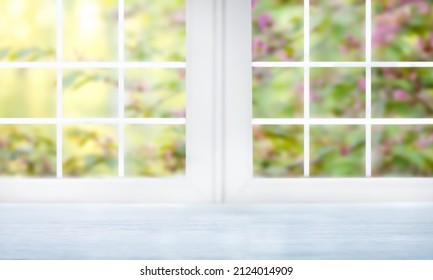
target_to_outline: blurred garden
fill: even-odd
[[[253,61],[298,61],[303,59],[304,17],[304,7],[303,0],[252,0],[253,35]]]
[[[372,46],[373,61],[433,61],[433,0],[372,0]],[[309,59],[314,62],[365,62],[365,43],[366,4],[364,0],[309,0]],[[303,61],[304,23],[304,1],[290,0],[252,0],[252,43],[253,61],[270,62]],[[433,67],[374,67],[371,76],[371,113],[373,118],[433,118]],[[372,172],[374,176],[433,176],[433,140],[432,125],[401,126],[393,125],[375,126],[372,132]],[[309,111],[307,116],[311,118],[366,118],[366,91],[370,86],[366,81],[366,68],[344,67],[309,67]],[[310,177],[365,177],[366,131],[365,125],[312,125],[309,130]],[[254,118],[292,119],[304,117],[304,67],[253,67],[252,76],[253,87],[252,104]],[[303,176],[304,130],[302,125],[268,125],[253,126],[253,140],[254,175],[260,177],[294,177]]]
[[[28,125],[24,124],[0,125],[0,174],[6,176],[26,176],[49,177],[56,176],[57,144],[55,117],[78,120],[60,126],[63,177],[94,177],[118,175],[119,149],[119,127],[111,120],[123,115],[127,118],[184,118],[186,98],[185,87],[186,69],[125,68],[124,97],[120,97],[118,68],[87,68],[85,64],[82,68],[63,68],[61,81],[57,80],[55,67],[9,68],[0,68],[0,118],[9,119],[16,118],[32,124],[31,118],[44,118],[49,124]],[[116,62],[120,59],[118,49],[124,47],[125,60],[136,62],[163,61],[185,61],[185,0],[124,0],[124,30],[118,30],[119,15],[118,0],[63,0],[62,26],[62,50],[56,50],[57,18],[57,0],[26,1],[4,0],[0,13],[0,62],[54,62],[60,51],[62,60],[66,62]],[[185,125],[150,125],[125,125],[125,173],[129,176],[179,176],[185,172]],[[118,46],[120,32],[124,34],[125,46]],[[62,85],[61,102],[58,102],[57,85]],[[93,117],[99,119],[98,123],[92,124]],[[123,99],[124,108],[118,105]]]
[[[125,175],[130,176],[177,176],[185,172],[185,125],[158,125],[126,124],[123,132],[113,120],[122,117],[135,120],[142,118],[184,118],[186,114],[186,68],[124,68],[124,81],[119,80],[119,69],[115,67],[65,67],[57,78],[57,62],[119,62],[186,62],[186,25],[185,0],[124,0],[124,30],[119,30],[119,0],[63,0],[62,16],[57,16],[57,0],[3,0],[0,12],[0,63],[26,62],[53,63],[49,66],[25,67],[1,67],[0,72],[0,119],[29,119],[19,124],[0,125],[0,174],[7,176],[56,176],[56,141],[61,138],[63,175],[69,177],[117,176],[118,172],[118,150],[124,132],[125,148]],[[254,67],[252,71],[252,104],[254,118],[304,118],[304,113],[313,118],[365,118],[368,104],[373,118],[433,118],[433,67],[397,67],[373,67],[371,78],[371,105],[366,103],[366,92],[370,85],[366,83],[366,69],[361,67],[310,67],[309,72],[309,112],[305,108],[304,67]],[[304,28],[304,0],[252,0],[252,47],[253,61],[272,62],[304,62],[304,32],[309,32],[309,59],[314,62],[365,62],[366,26],[365,0],[310,0],[309,31]],[[372,61],[381,62],[433,62],[433,0],[372,0]],[[433,175],[433,125],[387,126],[374,126],[372,137],[373,171],[374,176],[395,176],[400,175],[429,176]],[[359,177],[365,175],[366,131],[363,125],[315,125],[310,127],[310,174],[319,177]],[[300,125],[255,125],[253,129],[254,172],[256,176],[275,177],[296,177],[304,175],[304,127]],[[77,123],[63,124],[56,128],[57,118],[76,119]],[[62,33],[61,49],[57,50],[56,35]],[[31,124],[31,118],[41,118],[45,124]],[[107,120],[92,124],[84,120],[93,118]],[[120,34],[124,35],[124,46],[118,46]],[[62,22],[59,31],[56,20],[61,18]],[[61,96],[56,92],[61,85]]]
[[[373,7],[373,28],[372,33],[373,55],[373,59],[379,61],[433,61],[433,1],[429,0],[385,0],[377,1],[372,1]]]

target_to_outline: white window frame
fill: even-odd
[[[0,202],[136,202],[167,203],[203,203],[220,202],[239,203],[262,202],[362,202],[385,201],[433,201],[433,178],[318,178],[257,179],[253,177],[252,146],[252,124],[306,124],[305,143],[309,142],[308,125],[313,124],[366,124],[368,137],[371,133],[371,108],[366,107],[367,119],[349,119],[329,120],[309,118],[309,66],[331,67],[337,66],[366,68],[367,84],[370,84],[372,66],[433,66],[433,63],[401,63],[371,62],[370,34],[371,20],[369,13],[372,0],[367,0],[366,43],[366,61],[349,63],[309,63],[308,51],[309,33],[304,33],[305,62],[252,62],[251,43],[251,0],[187,0],[187,61],[155,63],[149,62],[125,62],[123,50],[124,34],[119,35],[118,62],[62,62],[62,40],[57,40],[57,61],[52,63],[38,62],[0,62],[0,68],[26,68],[39,67],[56,69],[60,82],[63,68],[114,68],[119,70],[119,108],[123,110],[123,86],[124,68],[187,68],[187,115],[185,119],[125,119],[120,113],[117,119],[61,119],[59,114],[57,119],[4,119],[0,119],[0,123],[52,123],[57,125],[57,139],[62,139],[61,125],[65,123],[111,123],[119,126],[119,155],[123,154],[123,125],[130,123],[163,124],[186,124],[186,176],[182,178],[125,178],[122,170],[124,164],[119,156],[119,178],[89,179],[68,179],[64,178],[40,179],[0,178]],[[253,67],[302,67],[305,72],[304,89],[305,118],[293,119],[252,119],[252,71]],[[309,0],[305,0],[305,30],[309,30]],[[433,119],[405,119],[408,123],[433,124]],[[61,108],[62,83],[57,83],[57,107]],[[386,124],[401,123],[400,119],[375,119],[380,123]],[[61,22],[62,0],[57,0],[59,22]],[[62,38],[62,26],[57,24],[57,38]],[[371,88],[367,88],[366,97],[367,105],[371,99]],[[123,30],[124,18],[119,16],[119,32]],[[119,1],[119,15],[124,13],[123,2]],[[59,153],[57,168],[61,170],[62,159]],[[366,173],[371,176],[371,166],[366,165]],[[304,169],[307,176],[309,171],[307,160]],[[305,145],[305,154],[309,154],[309,145]],[[58,151],[61,151],[61,141],[58,141]],[[372,154],[366,153],[366,163]],[[367,141],[367,150],[371,145],[371,141]]]
[[[252,62],[251,44],[252,24],[250,0],[230,0],[225,2],[224,13],[225,17],[224,62],[225,68],[223,85],[225,93],[222,99],[224,104],[222,113],[225,131],[222,139],[225,152],[223,156],[225,178],[224,183],[223,195],[224,202],[237,203],[256,202],[260,203],[273,202],[362,202],[385,201],[433,201],[433,178],[371,178],[371,124],[433,124],[433,119],[371,119],[371,88],[367,87],[366,94],[366,119],[314,119],[309,117],[309,67],[362,67],[366,69],[366,84],[370,85],[372,67],[433,67],[433,62],[407,62],[403,63],[385,62],[371,62],[371,0],[366,0],[366,62],[318,63],[309,61],[309,32],[304,32],[304,60],[300,62]],[[310,124],[366,124],[366,178],[309,178],[309,128]],[[265,179],[253,177],[252,146],[252,124],[305,124],[304,139],[304,178]],[[252,67],[300,67],[304,69],[304,118],[296,119],[252,119]],[[304,30],[309,30],[309,0],[304,0]]]
[[[0,68],[42,68],[57,69],[57,118],[49,119],[0,119],[0,124],[55,124],[57,128],[57,168],[58,178],[47,179],[31,178],[25,179],[0,177],[0,202],[163,202],[175,203],[196,202],[215,202],[214,169],[215,165],[213,148],[214,144],[214,104],[213,99],[215,86],[214,81],[215,39],[213,35],[215,26],[215,4],[213,0],[186,0],[187,62],[126,62],[124,51],[124,2],[119,0],[119,16],[118,57],[116,62],[62,62],[62,0],[57,0],[57,62],[0,62]],[[178,178],[124,178],[124,128],[126,124],[186,124],[186,175]],[[128,68],[187,68],[186,84],[187,94],[186,119],[139,119],[123,118],[124,96],[124,70]],[[62,124],[81,124],[83,123],[115,124],[118,128],[119,150],[119,176],[112,178],[62,178]],[[107,119],[78,119],[62,118],[62,69],[69,68],[111,68],[119,70],[119,114],[117,118]]]

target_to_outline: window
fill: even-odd
[[[317,0],[105,0],[45,0],[40,2],[7,0],[1,13],[0,42],[0,174],[0,201],[229,202],[424,200],[433,198],[433,166],[432,33],[431,26],[433,7],[428,1]]]
[[[428,48],[432,31],[430,25],[433,6],[427,1],[385,1],[365,0],[353,1],[253,0],[227,2],[227,76],[226,109],[227,115],[226,154],[227,176],[225,196],[228,201],[284,202],[289,201],[340,201],[418,199],[432,196],[428,186],[433,186],[433,159],[431,135],[433,127],[431,80],[433,76],[433,52]],[[238,51],[247,49],[251,45],[252,53]],[[239,18],[248,19],[239,23]]]
[[[9,201],[145,201],[166,202],[212,201],[212,181],[211,136],[212,52],[212,1],[180,0],[146,1],[128,0],[70,0],[18,1],[6,0],[1,13],[0,42],[0,174],[0,200]]]

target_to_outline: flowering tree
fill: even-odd
[[[364,60],[365,32],[365,0],[310,0],[310,59],[313,61],[357,61]]]
[[[253,113],[255,118],[303,117],[303,100],[304,96],[303,81],[303,68],[253,68]]]
[[[257,176],[272,177],[296,177],[303,176],[303,164],[304,160],[303,149],[303,126],[288,126],[264,125],[262,126],[254,126],[253,130],[254,146],[253,154],[254,156],[254,173]]]
[[[313,117],[335,117],[356,118],[365,116],[365,76],[364,69],[360,68],[312,68],[310,71],[310,102],[311,106],[310,115]]]
[[[132,69],[126,71],[125,90],[126,95],[125,106],[125,116],[134,118],[165,117],[185,117],[185,105],[186,101],[185,84],[185,69]]]
[[[64,176],[78,177],[93,176],[98,176],[117,175],[117,139],[115,131],[115,127],[104,125],[73,125],[64,127],[63,152],[64,161],[63,162],[63,170]]]
[[[291,61],[302,60],[302,50],[303,32],[309,32],[310,43],[309,50],[310,61],[365,61],[365,0],[310,0],[310,30],[302,30],[303,1],[252,0],[253,18],[253,59],[257,61]],[[374,0],[372,10],[372,43],[373,61],[433,61],[433,0]],[[382,67],[372,69],[371,82],[371,112],[373,118],[433,118],[433,72],[431,67]],[[373,175],[378,176],[397,176],[401,175],[428,176],[433,175],[433,125],[395,126],[374,126],[372,133],[373,147]],[[366,118],[366,93],[367,89],[365,70],[361,68],[311,67],[309,71],[310,89],[310,99],[309,118]],[[310,129],[310,176],[365,176],[366,127],[359,125],[312,125]],[[297,68],[253,68],[253,112],[255,118],[292,118],[303,117],[303,76]],[[302,162],[302,133],[298,126],[254,126],[254,171],[257,176],[287,177],[298,176],[301,171],[290,168]]]
[[[365,175],[365,127],[357,125],[316,125],[311,127],[310,134],[310,173],[312,176],[341,177],[361,177]]]
[[[144,176],[149,177],[182,175],[185,171],[185,159],[186,155],[185,134],[185,127],[182,125],[130,125],[126,127],[126,143],[125,173],[129,176]]]
[[[432,117],[433,113],[433,68],[374,68],[372,78],[373,117],[402,117],[415,118]]]
[[[36,176],[43,177],[54,176],[56,173],[56,140],[55,127],[52,125],[22,125],[18,126],[12,125],[0,125],[0,174],[3,176]]]
[[[62,60],[67,61],[118,61],[118,48],[125,48],[125,59],[129,61],[185,61],[185,0],[125,0],[125,30],[118,30],[118,0],[63,0],[62,31]],[[56,56],[56,13],[57,2],[53,0],[27,1],[5,0],[0,11],[0,37],[0,61],[53,61]],[[129,118],[185,117],[185,69],[127,69],[125,74],[124,116]],[[117,127],[113,125],[78,125],[63,125],[63,176],[111,176],[117,174],[118,152]],[[63,69],[61,115],[65,118],[117,118],[119,114],[119,83],[116,69],[69,69]],[[33,69],[4,69],[0,71],[0,118],[56,118],[56,69]],[[7,175],[38,176],[53,176],[56,172],[55,164],[56,156],[55,129],[53,134],[47,132],[53,125],[28,126],[24,125],[0,126],[0,173]],[[130,129],[125,129],[125,138],[134,143],[134,152],[125,157],[126,172],[132,176],[167,176],[183,172],[185,157],[184,131],[156,125],[153,129],[149,128],[137,133]],[[118,46],[118,34],[124,32],[125,46]]]
[[[185,37],[185,0],[125,0],[125,45],[127,60],[132,61],[184,61],[186,56]]]
[[[433,169],[433,127],[420,125],[401,125],[399,126],[375,126],[373,136],[373,174],[376,176],[431,176]]]
[[[303,51],[303,0],[252,0],[253,18],[253,60],[258,61],[294,61],[302,59]]]
[[[433,4],[431,0],[385,0],[381,1],[373,1],[374,15],[373,20],[374,24],[372,40],[375,60],[384,61],[431,61],[433,57]]]

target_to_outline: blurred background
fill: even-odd
[[[118,0],[63,0],[62,45],[62,60],[71,62],[88,61],[105,61],[118,62],[118,47],[125,47],[125,59],[129,61],[185,61],[185,0],[125,0],[125,30],[118,30]],[[54,61],[56,57],[56,0],[27,1],[4,0],[0,12],[0,61],[16,62],[29,61]],[[125,173],[129,176],[179,176],[185,173],[185,125],[160,125],[126,125],[125,130],[126,148],[125,157]],[[125,72],[125,99],[124,115],[128,118],[185,118],[185,85],[186,70],[180,69],[128,68]],[[118,176],[118,125],[106,124],[79,124],[63,125],[62,130],[63,176],[68,177],[85,177]],[[0,174],[7,176],[56,176],[56,125],[0,125]],[[119,114],[118,69],[94,68],[77,69],[65,68],[62,72],[62,118],[117,118]],[[56,82],[56,70],[51,68],[0,69],[0,118],[55,118],[57,114]],[[121,31],[125,33],[125,46],[118,46],[118,36]]]
[[[373,7],[373,28],[372,33],[373,55],[373,60],[384,61],[433,61],[433,4],[431,0],[383,0],[381,1],[372,1]]]
[[[385,0],[372,2],[372,41],[373,59],[377,61],[433,61],[433,0]],[[365,0],[310,0],[310,41],[310,61],[365,61]],[[253,61],[303,61],[303,29],[304,1],[292,0],[252,0]],[[372,68],[372,117],[377,118],[433,118],[433,67],[411,68]],[[372,138],[373,176],[433,176],[433,125],[417,126],[374,126]],[[310,127],[310,175],[321,177],[365,177],[365,127],[357,125],[315,125]],[[313,118],[364,118],[366,111],[366,87],[365,68],[347,67],[309,68],[310,92],[309,116]],[[254,67],[252,76],[253,84],[253,118],[304,118],[304,103],[303,68],[264,68]],[[255,125],[253,129],[254,149],[254,175],[260,177],[290,177],[303,176],[303,127],[294,125]]]
[[[303,0],[252,0],[252,13],[253,23],[252,27],[253,33],[253,61],[296,61],[303,60],[304,15],[304,11]]]
[[[185,61],[185,0],[125,0],[125,30],[118,30],[118,0],[63,0],[63,41],[62,58],[66,61],[118,61],[118,48],[124,48],[127,61]],[[310,56],[312,61],[365,61],[365,0],[348,0],[310,1],[310,30],[304,30],[304,0],[252,0],[253,61],[304,61],[304,31],[310,31]],[[373,23],[372,38],[373,59],[377,61],[433,61],[433,2],[425,0],[385,0],[373,2],[372,19]],[[0,62],[21,62],[26,61],[49,62],[56,59],[56,0],[25,1],[3,0],[0,12]],[[372,72],[372,115],[376,118],[431,118],[433,114],[433,68],[393,67],[389,68],[374,68]],[[184,118],[186,114],[185,69],[129,69],[125,70],[124,115],[128,118]],[[185,127],[181,125],[129,125],[125,129],[127,143],[126,172],[130,176],[171,176],[185,173]],[[433,174],[433,135],[429,124],[405,129],[392,126],[378,126],[373,131],[374,175],[389,176],[399,173],[426,176]],[[310,68],[310,116],[320,118],[365,118],[366,87],[365,68]],[[56,118],[56,71],[50,68],[10,69],[0,69],[0,118]],[[63,69],[62,116],[66,118],[116,118],[119,114],[118,69]],[[0,127],[2,173],[11,176],[54,176],[56,138],[54,125],[4,125]],[[115,125],[77,125],[63,126],[64,176],[114,176],[117,172],[118,131]],[[311,176],[363,176],[365,145],[365,128],[358,126],[311,126]],[[302,118],[304,114],[304,68],[254,68],[252,73],[253,89],[253,114],[255,118]],[[276,177],[303,176],[303,126],[262,125],[253,127],[254,149],[254,172],[257,176]],[[118,35],[123,32],[125,36],[125,46],[118,46]]]

